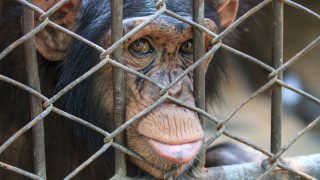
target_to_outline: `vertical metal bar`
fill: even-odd
[[[196,106],[202,109],[205,109],[205,70],[204,63],[203,63],[194,70],[194,94]],[[195,62],[199,59],[205,54],[204,32],[195,28],[193,30],[193,40],[194,46],[193,44],[194,52],[194,62]],[[194,0],[193,9],[193,20],[201,25],[204,25],[204,0]],[[201,121],[202,119],[204,118],[200,117]]]
[[[205,110],[205,68],[204,63],[203,63],[195,69],[193,73],[194,75],[194,94],[195,102],[196,106],[204,110]],[[203,32],[196,28],[193,28],[193,38],[194,58],[194,62],[201,58],[205,53],[205,49],[204,32]],[[204,0],[193,0],[193,20],[197,23],[204,26]],[[204,153],[203,151],[200,155],[198,167],[203,167],[205,162]],[[204,118],[203,116],[199,116],[202,126],[204,126]]]
[[[46,180],[46,170],[45,149],[44,130],[43,121],[39,121],[32,129],[33,137],[33,143],[34,165],[35,173]],[[27,40],[24,44],[24,50],[25,56],[26,66],[28,81],[28,85],[36,91],[41,92],[40,85],[37,57],[35,45],[35,38],[34,36]],[[23,33],[25,34],[31,31],[34,27],[34,12],[25,7],[23,7]],[[43,111],[42,106],[42,102],[40,99],[30,95],[31,115],[31,120]],[[32,1],[28,0],[30,2]]]
[[[125,92],[124,75],[124,71],[118,68],[113,67],[113,89],[114,117],[115,127],[119,127],[121,125],[125,122]],[[112,10],[112,43],[117,42],[123,35],[123,29],[122,25],[123,17],[123,0],[111,0]],[[118,150],[115,150],[115,173],[119,175],[126,175],[127,172],[126,167],[126,159],[125,154]],[[112,58],[119,62],[123,64],[122,53],[122,45],[117,50],[112,53]],[[125,146],[125,131],[115,137],[115,142]]]
[[[283,63],[283,12],[284,2],[281,0],[273,0],[273,38],[272,57],[274,69],[280,67]],[[276,84],[273,89],[272,95],[271,120],[271,153],[275,153],[280,150],[281,146],[281,130],[282,108],[282,87]],[[283,76],[282,73],[279,73],[278,77],[281,81]]]

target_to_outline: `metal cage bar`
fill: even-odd
[[[273,65],[275,69],[279,68],[283,63],[283,12],[284,2],[280,0],[273,0],[273,38],[272,55]],[[275,84],[273,88],[272,96],[271,117],[271,152],[276,153],[281,147],[281,136],[282,102],[282,87],[277,84]],[[278,79],[282,81],[282,71],[278,75]]]
[[[125,121],[125,92],[124,73],[125,72],[121,69],[114,66],[112,67],[113,75],[113,94],[114,112],[114,116],[115,128],[120,127]],[[123,34],[123,27],[122,23],[123,19],[123,0],[111,0],[112,14],[112,24],[111,28],[112,38],[112,44],[116,43],[120,39],[122,38]],[[124,176],[127,172],[126,167],[126,158],[124,153],[119,150],[115,150],[115,174]],[[123,55],[122,44],[120,44],[118,48],[112,53],[112,58],[123,65],[122,53]],[[115,141],[121,145],[125,146],[125,133],[124,131],[120,133],[115,137]]]
[[[194,69],[193,74],[194,72],[194,91],[195,103],[197,107],[204,110],[205,108],[205,64],[203,63],[199,65],[198,66],[198,67]],[[194,55],[194,63],[198,61],[205,53],[205,51],[204,32],[196,28],[193,29]],[[194,22],[195,22],[203,26],[204,26],[204,0],[194,0],[193,3],[193,18]],[[203,119],[202,121],[202,125],[204,123]]]
[[[32,127],[33,141],[34,168],[35,174],[45,179],[46,179],[46,167],[45,150],[44,127],[42,118],[39,122]],[[38,66],[36,50],[35,43],[35,37],[34,35],[28,39],[24,44],[24,49],[27,75],[28,79],[28,84],[30,87],[38,92],[41,92],[39,76],[38,70]],[[30,10],[26,7],[23,7],[23,34],[27,34],[34,29],[34,12]],[[30,95],[30,101],[31,115],[30,113],[32,119],[43,111],[41,99]],[[31,2],[31,0],[28,1]]]
[[[201,108],[199,109],[205,110],[205,63],[201,63],[193,70],[194,80],[193,84],[194,90],[193,94],[194,94],[195,101],[196,107]],[[193,42],[194,54],[193,59],[194,57],[194,63],[195,63],[206,53],[205,50],[205,33],[197,28],[193,28]],[[204,0],[193,0],[193,21],[197,23],[202,26],[204,26]],[[197,163],[197,168],[203,168],[205,163],[205,151],[203,151],[199,154],[198,165]],[[204,117],[200,114],[198,114],[200,120],[203,127],[205,126],[205,121]]]

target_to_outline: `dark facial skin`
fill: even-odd
[[[197,154],[203,139],[203,131],[196,113],[167,101],[160,105],[135,123],[128,127],[127,132],[127,143],[129,147],[144,157],[147,161],[156,167],[153,167],[146,163],[133,158],[130,158],[134,163],[154,176],[162,179],[165,172],[178,165],[182,165],[176,176],[182,171],[184,166],[192,162]],[[193,63],[193,59],[192,28],[188,25],[165,16],[161,16],[148,25],[129,39],[124,45],[124,52],[123,57],[127,66],[140,72],[151,78],[163,86],[167,86],[173,81],[188,67]],[[152,104],[160,98],[160,89],[155,85],[143,79],[127,73],[126,78],[127,93],[126,104],[126,119],[128,120]],[[190,105],[195,106],[193,94],[193,84],[192,73],[190,73],[174,86],[168,93],[178,99]],[[141,17],[124,20],[125,34],[149,17]],[[206,18],[206,27],[216,32],[216,27],[215,23]],[[206,35],[206,48],[210,48],[210,41],[213,39]],[[109,76],[110,69],[106,67],[105,76]],[[205,63],[207,68],[211,58],[211,56]],[[110,37],[110,32],[105,35]]]

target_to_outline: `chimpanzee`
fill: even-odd
[[[181,164],[174,176],[180,175],[186,167],[192,165],[203,142],[204,134],[197,113],[169,102],[165,102],[156,108],[126,129],[126,139],[128,147],[146,159],[148,163],[128,157],[130,163],[129,170],[132,175],[140,175],[144,172],[157,178],[163,178],[165,172]],[[161,16],[134,35],[123,44],[123,54],[125,65],[144,74],[165,86],[178,77],[193,61],[192,27],[163,13]],[[36,44],[40,74],[42,93],[49,97],[86,72],[100,61],[99,52],[85,44],[53,28],[47,27],[36,35]],[[60,179],[69,173],[85,160],[103,144],[103,138],[91,131],[73,123],[51,112],[45,119],[47,173],[48,179]],[[112,65],[107,65],[75,87],[54,104],[67,112],[84,119],[110,132],[114,127],[112,119],[113,112]],[[111,46],[111,17],[110,2],[105,0],[72,0],[49,18],[54,22],[105,48]],[[25,124],[30,121],[28,95],[27,93],[1,81],[0,84],[0,145]],[[126,72],[125,80],[126,84],[126,119],[129,119],[156,101],[160,96],[160,90],[157,86]],[[205,26],[212,31],[218,33],[225,29],[236,19],[239,6],[239,0],[205,0]],[[22,35],[21,30],[21,5],[11,0],[2,0],[0,6],[0,52]],[[128,33],[157,11],[155,4],[157,0],[124,0],[124,33]],[[32,158],[32,144],[30,132],[24,135],[0,156],[0,160],[32,172],[33,167]],[[26,84],[24,55],[23,48],[19,47],[0,62],[0,73]],[[83,179],[101,179],[110,178],[114,173],[112,149],[80,173],[76,178]],[[212,102],[219,94],[219,87],[223,74],[222,58],[216,57],[206,60],[207,102]],[[169,94],[190,105],[195,105],[195,100],[193,96],[193,78],[191,73],[185,77],[170,90]],[[171,0],[166,2],[167,8],[186,18],[192,19],[192,1],[184,0]],[[45,11],[54,5],[59,0],[34,0],[33,3]],[[22,177],[0,169],[0,179],[18,179]],[[212,37],[205,35],[205,42],[207,51],[211,46]],[[229,159],[224,153],[217,153],[223,159]],[[233,146],[224,146],[227,152],[230,148],[237,149]],[[36,23],[40,23],[38,19],[38,14],[35,18]]]

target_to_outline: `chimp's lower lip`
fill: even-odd
[[[184,164],[189,162],[194,159],[198,152],[202,144],[202,140],[200,140],[193,142],[182,144],[175,144],[173,145],[169,144],[165,144],[155,140],[149,139],[148,140],[149,143],[159,156],[172,162]]]

